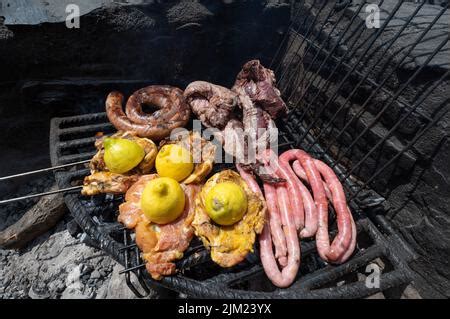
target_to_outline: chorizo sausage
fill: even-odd
[[[275,250],[275,256],[281,266],[287,266],[287,253],[286,242],[281,223],[278,206],[277,199],[276,191],[274,186],[266,183],[264,185],[264,190],[267,208],[268,208],[268,217],[265,224],[264,228],[268,228],[270,231],[269,235],[271,238],[273,235],[273,243]],[[248,173],[243,169],[241,165],[237,164],[236,166],[242,178],[246,181],[250,188],[254,191],[258,190],[259,194],[261,191],[253,176]],[[272,236],[270,236],[271,232]]]
[[[174,120],[173,117],[177,115],[180,112],[185,112],[185,108],[189,109],[189,108],[184,99],[183,92],[181,89],[166,85],[152,85],[138,90],[129,97],[125,108],[125,112],[128,118],[133,122],[141,124],[146,124],[164,121],[168,122]],[[151,114],[145,113],[142,108],[142,105],[150,105],[158,108],[159,109]]]
[[[328,255],[329,261],[336,263],[343,263],[351,256],[355,248],[357,232],[353,217],[347,204],[342,185],[333,170],[324,163],[316,159],[314,163],[322,177],[326,180],[323,183],[324,189],[327,197],[334,207],[337,215],[339,233],[335,238],[332,245],[330,246]],[[298,161],[294,161],[293,166],[294,172],[302,179],[307,180],[306,172],[303,169]],[[326,225],[328,228],[328,220]]]
[[[333,170],[327,165],[319,160],[315,160],[314,164],[317,168],[331,191],[333,205],[335,209],[337,222],[338,232],[331,245],[327,254],[329,260],[333,262],[340,261],[342,257],[346,255],[346,252],[350,250],[353,252],[354,248],[351,247],[352,241],[352,232],[355,232],[354,222],[348,207],[342,185]]]
[[[170,135],[171,131],[176,128],[185,126],[189,120],[190,112],[189,106],[185,102],[182,95],[177,93],[178,99],[170,100],[175,103],[167,103],[157,106],[161,107],[156,116],[150,115],[143,116],[142,108],[132,103],[138,109],[128,109],[129,113],[136,119],[140,117],[140,123],[134,121],[125,114],[122,109],[122,105],[124,97],[120,92],[114,91],[107,96],[106,103],[106,114],[111,123],[119,130],[135,132],[139,137],[146,137],[158,141]],[[158,102],[162,102],[164,99],[160,97]],[[172,88],[176,92],[180,89]],[[141,100],[150,101],[143,98]],[[142,94],[137,95],[142,97]]]
[[[293,178],[296,182],[300,190],[300,193],[303,199],[305,215],[305,221],[304,223],[305,227],[301,230],[300,235],[301,238],[306,238],[314,236],[316,234],[318,227],[318,216],[317,207],[309,191],[301,181],[297,177],[290,165],[290,161],[297,160],[297,153],[290,151],[285,151],[279,158],[280,164],[284,166],[289,173],[293,176]],[[306,174],[300,164],[299,166],[306,179]]]
[[[290,212],[289,194],[285,185],[275,186],[280,214],[287,245],[287,264],[280,272],[273,253],[270,235],[268,228],[265,229],[260,237],[261,255],[261,260],[267,276],[277,287],[286,287],[292,284],[296,277],[300,264],[300,246],[297,234],[295,223]],[[263,155],[265,157],[270,156],[271,150],[266,150]]]

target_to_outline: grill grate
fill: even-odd
[[[152,286],[162,286],[193,297],[226,298],[355,298],[364,297],[410,283],[413,275],[407,264],[416,259],[416,255],[383,215],[390,207],[385,199],[387,186],[393,177],[408,174],[411,167],[421,160],[414,148],[448,111],[448,101],[437,99],[444,82],[449,80],[449,72],[436,62],[449,45],[448,32],[436,35],[436,28],[448,29],[445,19],[446,9],[437,9],[432,19],[424,20],[424,4],[409,4],[405,1],[376,1],[380,11],[380,27],[371,29],[365,26],[367,1],[338,1],[304,0],[292,2],[292,22],[271,62],[284,97],[291,110],[286,121],[277,124],[281,132],[279,145],[282,150],[291,147],[301,148],[330,165],[343,183],[357,224],[358,238],[355,254],[348,262],[338,266],[326,265],[318,258],[314,241],[302,241],[302,263],[296,282],[288,289],[277,289],[266,279],[260,263],[257,250],[239,265],[230,269],[221,269],[210,260],[209,255],[198,241],[193,241],[183,260],[178,262],[179,274],[155,282],[147,275],[132,234],[116,222],[117,208],[123,197],[107,195],[86,198],[74,193],[65,194],[65,200],[75,219],[93,242],[123,265],[126,282],[137,296],[144,297]],[[100,130],[110,134],[113,130],[104,113],[52,119],[50,139],[52,164],[56,165],[88,159],[94,154],[93,135]],[[60,188],[79,184],[89,170],[79,165],[70,171],[57,171],[56,176]],[[364,277],[365,269],[371,262],[384,266],[378,289],[366,287]],[[431,68],[441,76],[432,79],[425,85],[418,85],[418,79],[426,77]],[[414,52],[424,49],[424,42],[427,50],[419,56]],[[137,284],[131,280],[132,273],[138,277]],[[405,38],[410,38],[414,37],[405,45],[401,45]]]
[[[198,240],[193,240],[183,259],[176,264],[180,271],[178,275],[165,278],[159,282],[152,280],[146,272],[137,247],[134,242],[132,233],[116,222],[118,205],[122,202],[124,196],[100,195],[89,198],[76,193],[65,194],[65,200],[74,218],[97,246],[105,251],[126,268],[122,272],[129,287],[138,297],[144,297],[152,286],[160,286],[186,294],[190,297],[209,298],[352,298],[368,296],[377,292],[411,282],[411,278],[407,262],[415,258],[412,253],[404,259],[397,256],[405,256],[398,251],[405,251],[406,244],[397,236],[395,242],[391,238],[392,230],[376,227],[372,221],[360,213],[363,206],[373,209],[378,208],[383,199],[376,195],[365,193],[350,204],[357,214],[358,244],[355,256],[343,265],[335,266],[327,266],[318,258],[314,241],[302,241],[302,264],[296,284],[287,289],[277,289],[269,283],[260,264],[257,250],[242,263],[230,269],[221,269],[212,262],[208,253]],[[81,160],[94,151],[93,143],[86,143],[86,150],[78,147],[87,141],[85,135],[94,128],[101,127],[108,128],[105,113],[98,113],[66,118],[54,118],[51,123],[51,157],[53,165],[61,164],[68,155],[75,160]],[[382,274],[379,288],[369,288],[355,277],[356,272],[364,273],[367,264],[382,259],[392,268]],[[59,187],[78,185],[89,172],[84,166],[78,166],[69,171],[59,171],[55,172]],[[295,147],[295,136],[287,130],[280,134],[280,143],[284,148]],[[264,288],[252,288],[252,282],[264,283]],[[131,280],[131,273],[138,277],[138,285]],[[313,153],[319,154],[322,150],[316,145]],[[342,176],[346,172],[337,167],[337,173]],[[355,187],[349,178],[346,187]],[[336,282],[344,280],[345,284],[337,287]],[[69,130],[72,140],[66,138]],[[61,156],[62,149],[67,155]],[[359,238],[365,238],[366,243]],[[381,217],[384,223],[388,223]]]
[[[427,133],[449,110],[448,100],[440,93],[450,75],[443,58],[450,47],[446,21],[448,14],[447,8],[434,7],[434,15],[430,16],[430,10],[425,0],[416,5],[403,0],[394,2],[390,1],[333,1],[304,0],[292,2],[292,22],[272,62],[281,82],[281,90],[292,110],[287,122],[291,131],[303,130],[296,142],[307,151],[312,152],[317,144],[323,146],[316,156],[327,161],[333,169],[337,164],[350,168],[340,180],[348,179],[353,174],[365,182],[352,189],[347,189],[352,199],[374,182],[380,182],[379,176],[400,162],[408,162],[410,167],[417,161],[417,156],[411,151],[419,140],[426,138]],[[377,4],[380,12],[380,28],[366,28],[366,8],[368,4]],[[424,86],[417,85],[422,77],[428,80]],[[431,70],[439,76],[431,78],[427,75]],[[406,78],[399,78],[402,73],[407,74]],[[306,143],[307,135],[313,136]],[[378,185],[377,190],[382,191],[383,187]],[[371,166],[367,165],[371,161],[376,163]],[[408,165],[404,165],[407,172]]]

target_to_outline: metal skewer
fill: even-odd
[[[0,176],[0,181],[2,181],[10,179],[29,175],[44,172],[50,171],[67,167],[73,166],[90,162],[90,159],[86,160],[85,160],[77,162],[65,164],[60,165],[47,168],[40,169],[32,171],[17,174],[1,177]]]
[[[76,190],[80,190],[83,186],[72,186],[74,187],[69,187],[67,188],[50,191],[41,193],[27,195],[19,197],[3,200],[0,201],[0,205],[9,203],[13,202],[32,198],[49,195],[59,193],[72,191]]]

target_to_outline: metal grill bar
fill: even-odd
[[[299,7],[290,23],[288,29],[287,27],[288,32],[285,32],[284,36],[273,57],[270,64],[270,68],[272,69],[275,62],[279,57],[280,53],[286,42],[289,38],[289,30],[294,27],[294,22],[297,21],[301,11],[301,8]],[[280,65],[278,64],[275,71],[276,73],[279,69]],[[292,41],[288,46],[288,50],[290,50],[292,43]]]
[[[307,31],[306,33],[306,37],[310,35],[314,28],[317,20],[320,15],[320,14],[326,6],[327,2],[325,1],[324,1],[318,12],[314,17],[314,19]],[[281,75],[279,79],[280,82],[282,82],[287,73],[288,68],[286,68]],[[292,64],[294,57],[292,54],[291,59],[289,64]],[[299,47],[300,49],[303,45],[305,40],[303,39],[301,45],[300,43]],[[313,6],[314,8],[315,0],[314,3],[311,7],[311,11],[312,10]],[[300,30],[300,29],[301,28],[297,29]],[[306,17],[305,20],[306,22]]]
[[[354,120],[358,120],[363,114],[372,98],[382,89],[387,82],[390,77],[394,74],[413,50],[420,42],[431,29],[434,24],[436,23],[446,10],[442,10],[435,18],[419,36],[414,43],[403,56],[400,60],[395,66],[386,76],[382,82],[378,84],[363,104],[360,111],[351,118],[337,134],[331,137],[331,140],[329,140],[325,149],[325,152],[329,151],[331,146],[346,130],[353,122]],[[339,113],[345,106],[361,84],[363,80],[359,83],[346,99],[342,105],[335,113],[319,134],[317,136],[316,143],[322,135],[329,127]],[[400,32],[396,36],[397,39],[408,24],[405,23]],[[391,97],[395,99],[395,96],[400,97],[400,94],[393,95],[391,92]],[[370,71],[366,73],[364,80],[369,77]],[[416,112],[416,108],[408,105],[410,110],[412,109]],[[386,53],[388,48],[381,55],[380,61],[385,53]],[[427,116],[425,117],[430,121],[433,119]],[[417,14],[418,10],[414,11],[414,15]],[[380,111],[379,114],[385,113]],[[394,43],[394,39],[391,43]],[[418,9],[422,7],[421,5]],[[409,22],[412,18],[411,16]],[[371,70],[374,68],[372,66]]]
[[[297,72],[292,72],[290,77],[288,79],[284,87],[286,89],[290,86],[293,79],[295,78],[294,83],[297,83],[297,78],[301,79],[302,75],[303,75],[300,69],[297,69]],[[312,42],[316,41],[321,34],[326,24],[326,23],[329,19],[334,11],[335,10],[329,10],[328,14],[321,26],[319,30],[315,32],[315,37],[311,40]],[[306,37],[302,37],[303,41],[301,45],[299,45],[299,50],[295,53],[298,54],[298,52],[302,47]],[[303,55],[306,56],[311,46],[309,46],[306,50]],[[315,23],[319,15],[317,13],[316,18],[316,19],[313,23],[312,29],[315,25]],[[329,36],[330,36],[337,25],[338,24],[335,24],[332,31],[330,31]],[[323,9],[327,3],[325,0],[321,9],[322,11]],[[286,68],[285,72],[287,72],[288,68]],[[281,81],[283,77],[283,76],[280,80]],[[341,18],[343,14],[344,13],[342,13]],[[348,2],[347,7],[349,4]],[[284,91],[283,94],[285,93]]]
[[[347,104],[357,91],[358,89],[368,78],[377,65],[382,61],[385,55],[407,27],[412,20],[417,14],[426,2],[424,2],[419,6],[418,6],[412,15],[408,18],[408,22],[404,24],[394,37],[384,49],[377,61],[367,70],[365,74],[351,92],[346,98],[345,100],[326,125],[322,128],[321,132],[317,136],[317,140],[323,135],[333,122],[341,111]],[[426,30],[420,35],[419,39],[416,43],[416,45],[412,46],[409,50],[397,64],[396,66],[382,82],[383,83],[378,84],[375,89],[365,101],[358,116],[354,117],[344,125],[344,127],[340,133],[341,135],[345,130],[345,128],[349,126],[355,118],[358,119],[364,112],[365,108],[372,97],[380,90],[390,77],[398,68],[403,62],[409,54],[432,27],[431,23]],[[435,22],[443,14],[444,10],[442,10],[440,15],[436,17]],[[329,141],[326,151],[328,151],[331,144]],[[333,140],[337,139],[338,137],[334,135]]]
[[[309,64],[308,69],[305,71],[306,77],[314,63],[320,55],[321,52],[325,52],[327,55],[321,64],[316,72],[308,78],[305,77],[305,82],[309,84],[301,94],[298,100],[301,100],[304,96],[308,90],[315,81],[318,75],[328,60],[338,48],[342,45],[343,39],[352,26],[354,21],[358,16],[363,7],[367,2],[363,1],[358,8],[347,25],[338,38],[330,51],[326,51],[325,47],[327,42],[324,41],[323,45],[319,47],[312,41],[305,36],[297,32],[294,33],[298,35],[303,39],[306,39],[307,43],[311,46],[315,47],[318,50],[312,60]],[[355,40],[349,47],[349,48],[341,58],[335,68],[336,69],[340,66],[347,57],[348,54],[352,55],[357,51],[353,49],[357,42],[358,36]],[[362,21],[356,29],[356,30],[360,30],[361,34],[364,30],[362,27],[363,23]],[[288,104],[290,100],[295,93],[294,89],[291,95],[287,98]],[[335,23],[335,27],[337,27],[339,23]],[[330,38],[333,32],[329,32]]]
[[[309,83],[308,85],[299,98],[301,101],[312,84],[316,82],[316,80],[326,64],[327,60],[331,58],[338,62],[326,80],[320,79],[317,87],[323,82],[321,91],[339,67],[344,64],[346,60],[351,59],[357,51],[356,45],[360,36],[364,31],[364,27],[363,29],[364,22],[361,21],[352,34],[348,36],[346,40],[343,40],[352,25],[366,3],[364,0],[355,12],[343,31],[342,31],[331,50],[327,51],[323,45],[322,50],[312,41],[307,40],[308,44],[320,50],[318,50],[311,63],[309,63],[308,72],[316,60],[320,55],[321,52],[325,52],[326,56],[322,61],[318,69],[306,79],[305,77],[305,82]],[[347,43],[356,33],[357,32],[359,33],[355,36],[355,40],[349,45],[349,49],[339,58],[334,56],[338,48],[341,47],[343,43]],[[292,93],[288,99],[288,103],[292,97]],[[299,34],[299,36],[304,37],[303,35]],[[307,110],[306,109],[304,113],[305,115]]]
[[[419,133],[398,153],[387,162],[380,168],[369,178],[362,184],[361,188],[350,197],[350,200],[354,198],[359,194],[361,190],[365,188],[380,174],[388,167],[394,163],[402,154],[410,149],[422,136],[440,120],[441,116],[436,116],[434,120],[431,122]],[[370,154],[368,153],[362,160],[355,165],[361,165],[364,158],[364,161]],[[344,178],[348,178],[355,169],[351,169]],[[380,145],[385,141],[380,141]],[[447,72],[447,76],[450,74]]]
[[[306,15],[305,18],[302,23],[298,25],[297,30],[298,30],[302,29],[305,25],[308,19],[308,18]],[[291,21],[292,24],[290,28],[287,30],[289,30],[286,35],[287,38],[289,38],[289,33],[292,28],[293,30],[293,26],[296,22],[296,19]],[[313,9],[315,5],[317,0],[314,0],[309,9],[311,10]],[[299,7],[297,11],[296,18],[300,14],[302,6],[301,8],[300,4]],[[280,65],[277,65],[274,71],[277,72],[279,71],[280,67]],[[291,49],[293,42],[290,42],[288,50],[290,50]],[[304,1],[303,4],[306,4],[306,1]],[[279,49],[281,50],[281,45]],[[292,63],[292,58],[290,62]]]
[[[346,81],[353,73],[366,54],[371,49],[375,42],[381,35],[391,20],[395,15],[404,1],[403,0],[398,2],[394,9],[391,12],[386,20],[367,45],[366,49],[362,52],[350,70],[345,75],[334,90],[333,89],[334,93],[329,97],[325,103],[316,114],[315,119],[307,126],[306,131],[309,132],[320,116],[329,104],[337,97],[338,93],[342,88]],[[333,71],[330,75],[326,84],[323,88],[318,91],[313,100],[317,99],[319,95],[324,89],[324,87],[329,88],[331,81],[329,81],[331,75],[339,68],[335,67]],[[301,139],[302,139],[306,136],[302,136]]]
[[[324,285],[330,281],[330,277],[333,278],[338,279],[345,275],[356,271],[357,269],[366,265],[378,257],[382,256],[386,252],[380,247],[376,245],[370,247],[362,253],[353,257],[351,267],[347,265],[340,265],[335,267],[329,266],[319,270],[311,275],[307,275],[303,277],[294,284],[297,288],[304,290],[309,290],[318,288]]]
[[[443,47],[448,41],[446,38],[433,52],[427,59],[423,65],[419,68],[414,73],[401,87],[396,93],[389,103],[386,104],[373,120],[353,141],[346,149],[337,159],[339,162],[343,157],[364,135],[371,127],[376,124],[381,117],[384,111],[393,104],[395,100],[408,86],[415,78],[428,64],[431,60]],[[409,117],[416,108],[419,107],[426,97],[428,97],[437,86],[441,84],[446,77],[448,77],[448,70],[432,87],[432,89],[428,89],[426,93],[415,103],[412,109],[407,112],[405,116],[404,116],[399,120],[396,123],[389,131],[383,139],[372,148],[369,152],[371,155],[378,147],[378,146],[385,142],[387,138],[394,132],[405,119]],[[352,171],[353,171],[363,162],[360,162],[354,166],[353,165]]]

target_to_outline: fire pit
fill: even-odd
[[[383,293],[383,297],[399,297],[405,287],[411,284],[425,296],[441,297],[448,293],[448,269],[439,275],[434,269],[447,260],[449,239],[445,237],[443,251],[433,246],[432,241],[445,233],[445,225],[436,225],[436,221],[447,218],[450,205],[444,195],[449,186],[445,181],[449,173],[445,163],[450,157],[445,147],[448,143],[448,97],[449,65],[444,54],[449,47],[448,35],[442,29],[449,14],[445,7],[401,1],[382,1],[377,5],[368,6],[367,2],[305,0],[286,3],[271,2],[260,11],[264,22],[266,10],[290,16],[289,25],[279,25],[280,34],[271,34],[270,48],[262,49],[261,60],[275,71],[282,96],[289,108],[288,116],[278,121],[280,151],[298,147],[331,166],[343,184],[357,227],[357,247],[353,256],[346,262],[337,266],[326,264],[318,256],[314,239],[301,242],[301,267],[293,285],[284,289],[275,288],[267,278],[259,260],[258,244],[245,261],[231,268],[219,268],[212,260],[200,241],[194,240],[177,265],[178,274],[155,282],[147,273],[132,233],[117,222],[118,205],[124,201],[123,196],[114,195],[81,196],[77,187],[89,172],[83,163],[95,154],[94,141],[96,132],[113,133],[114,129],[104,113],[92,113],[85,105],[81,115],[56,117],[51,120],[49,142],[52,167],[74,163],[80,163],[54,171],[58,189],[76,188],[64,194],[64,200],[74,219],[95,247],[103,250],[124,267],[123,279],[136,296],[145,297],[153,287],[160,286],[196,298],[361,298]],[[181,67],[171,66],[169,72],[152,65],[152,71],[180,75],[168,80],[182,88],[191,80],[185,77],[191,67],[180,62]],[[197,31],[195,22],[175,26],[188,34],[180,37],[199,43],[210,35]],[[226,68],[218,67],[217,83],[229,86],[229,81],[223,73]],[[237,70],[248,55],[244,52],[238,63],[224,61]],[[197,68],[194,76],[210,74],[197,62],[193,62]],[[99,95],[91,100],[97,111],[105,97]],[[60,84],[54,91],[63,91],[74,84],[70,81]],[[136,86],[147,81],[124,81],[120,85]],[[227,14],[217,12],[218,26]],[[431,219],[432,228],[422,224],[421,219]],[[222,164],[215,169],[234,168],[233,164]],[[433,215],[429,216],[421,212],[426,206]],[[236,10],[241,7],[232,3],[225,5]],[[334,219],[329,230],[337,232]],[[183,60],[196,53],[188,50]],[[422,273],[425,268],[430,273],[428,277]],[[107,82],[107,87],[113,86],[114,82]],[[438,280],[447,277],[447,283]],[[433,255],[428,262],[427,253]]]

